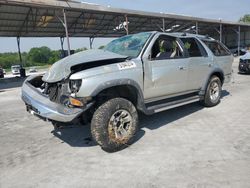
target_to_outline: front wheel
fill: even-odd
[[[207,107],[211,107],[216,105],[220,102],[222,87],[221,80],[216,76],[212,76],[207,86],[206,91],[204,98],[204,100],[202,102],[203,105]]]
[[[114,152],[122,149],[128,146],[133,140],[138,128],[138,115],[136,109],[133,104],[129,101],[123,98],[114,98],[109,100],[100,106],[98,108],[95,112],[92,119],[91,124],[91,133],[93,138],[102,148],[104,150],[108,152]]]

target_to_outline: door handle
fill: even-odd
[[[179,66],[179,70],[185,70],[186,68],[187,67],[181,66]]]
[[[212,64],[210,63],[208,63],[208,67],[212,67]]]

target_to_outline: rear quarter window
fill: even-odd
[[[223,45],[217,41],[213,41],[203,40],[203,41],[207,46],[213,53],[216,56],[227,56],[231,54],[229,50]]]

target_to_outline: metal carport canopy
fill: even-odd
[[[64,1],[48,0],[44,1],[40,0],[0,0],[0,37],[65,37],[66,35],[65,28],[62,23],[64,23],[63,10],[65,11],[66,15],[68,35],[71,37],[118,37],[127,34],[126,30],[130,33],[136,33],[144,31],[151,31],[155,30],[167,32],[175,32],[179,31],[192,32],[196,32],[200,34],[213,34],[216,29],[219,34],[221,30],[239,31],[238,30],[239,25],[242,31],[250,31],[250,24],[241,23],[210,19],[199,18],[195,17],[171,14],[147,12],[141,11],[121,9],[102,6],[93,4],[76,2],[74,1]]]

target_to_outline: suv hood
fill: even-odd
[[[86,50],[67,57],[60,60],[53,64],[50,68],[44,75],[42,79],[45,82],[51,83],[61,81],[61,80],[66,78],[70,75],[72,71],[71,68],[78,65],[84,65],[82,66],[83,68],[86,63],[86,65],[88,64],[89,65],[85,67],[92,68],[98,66],[102,66],[102,60],[104,64],[109,64],[117,62],[115,61],[119,62],[123,61],[128,57],[107,51],[101,50]],[[85,69],[80,69],[83,70]]]

